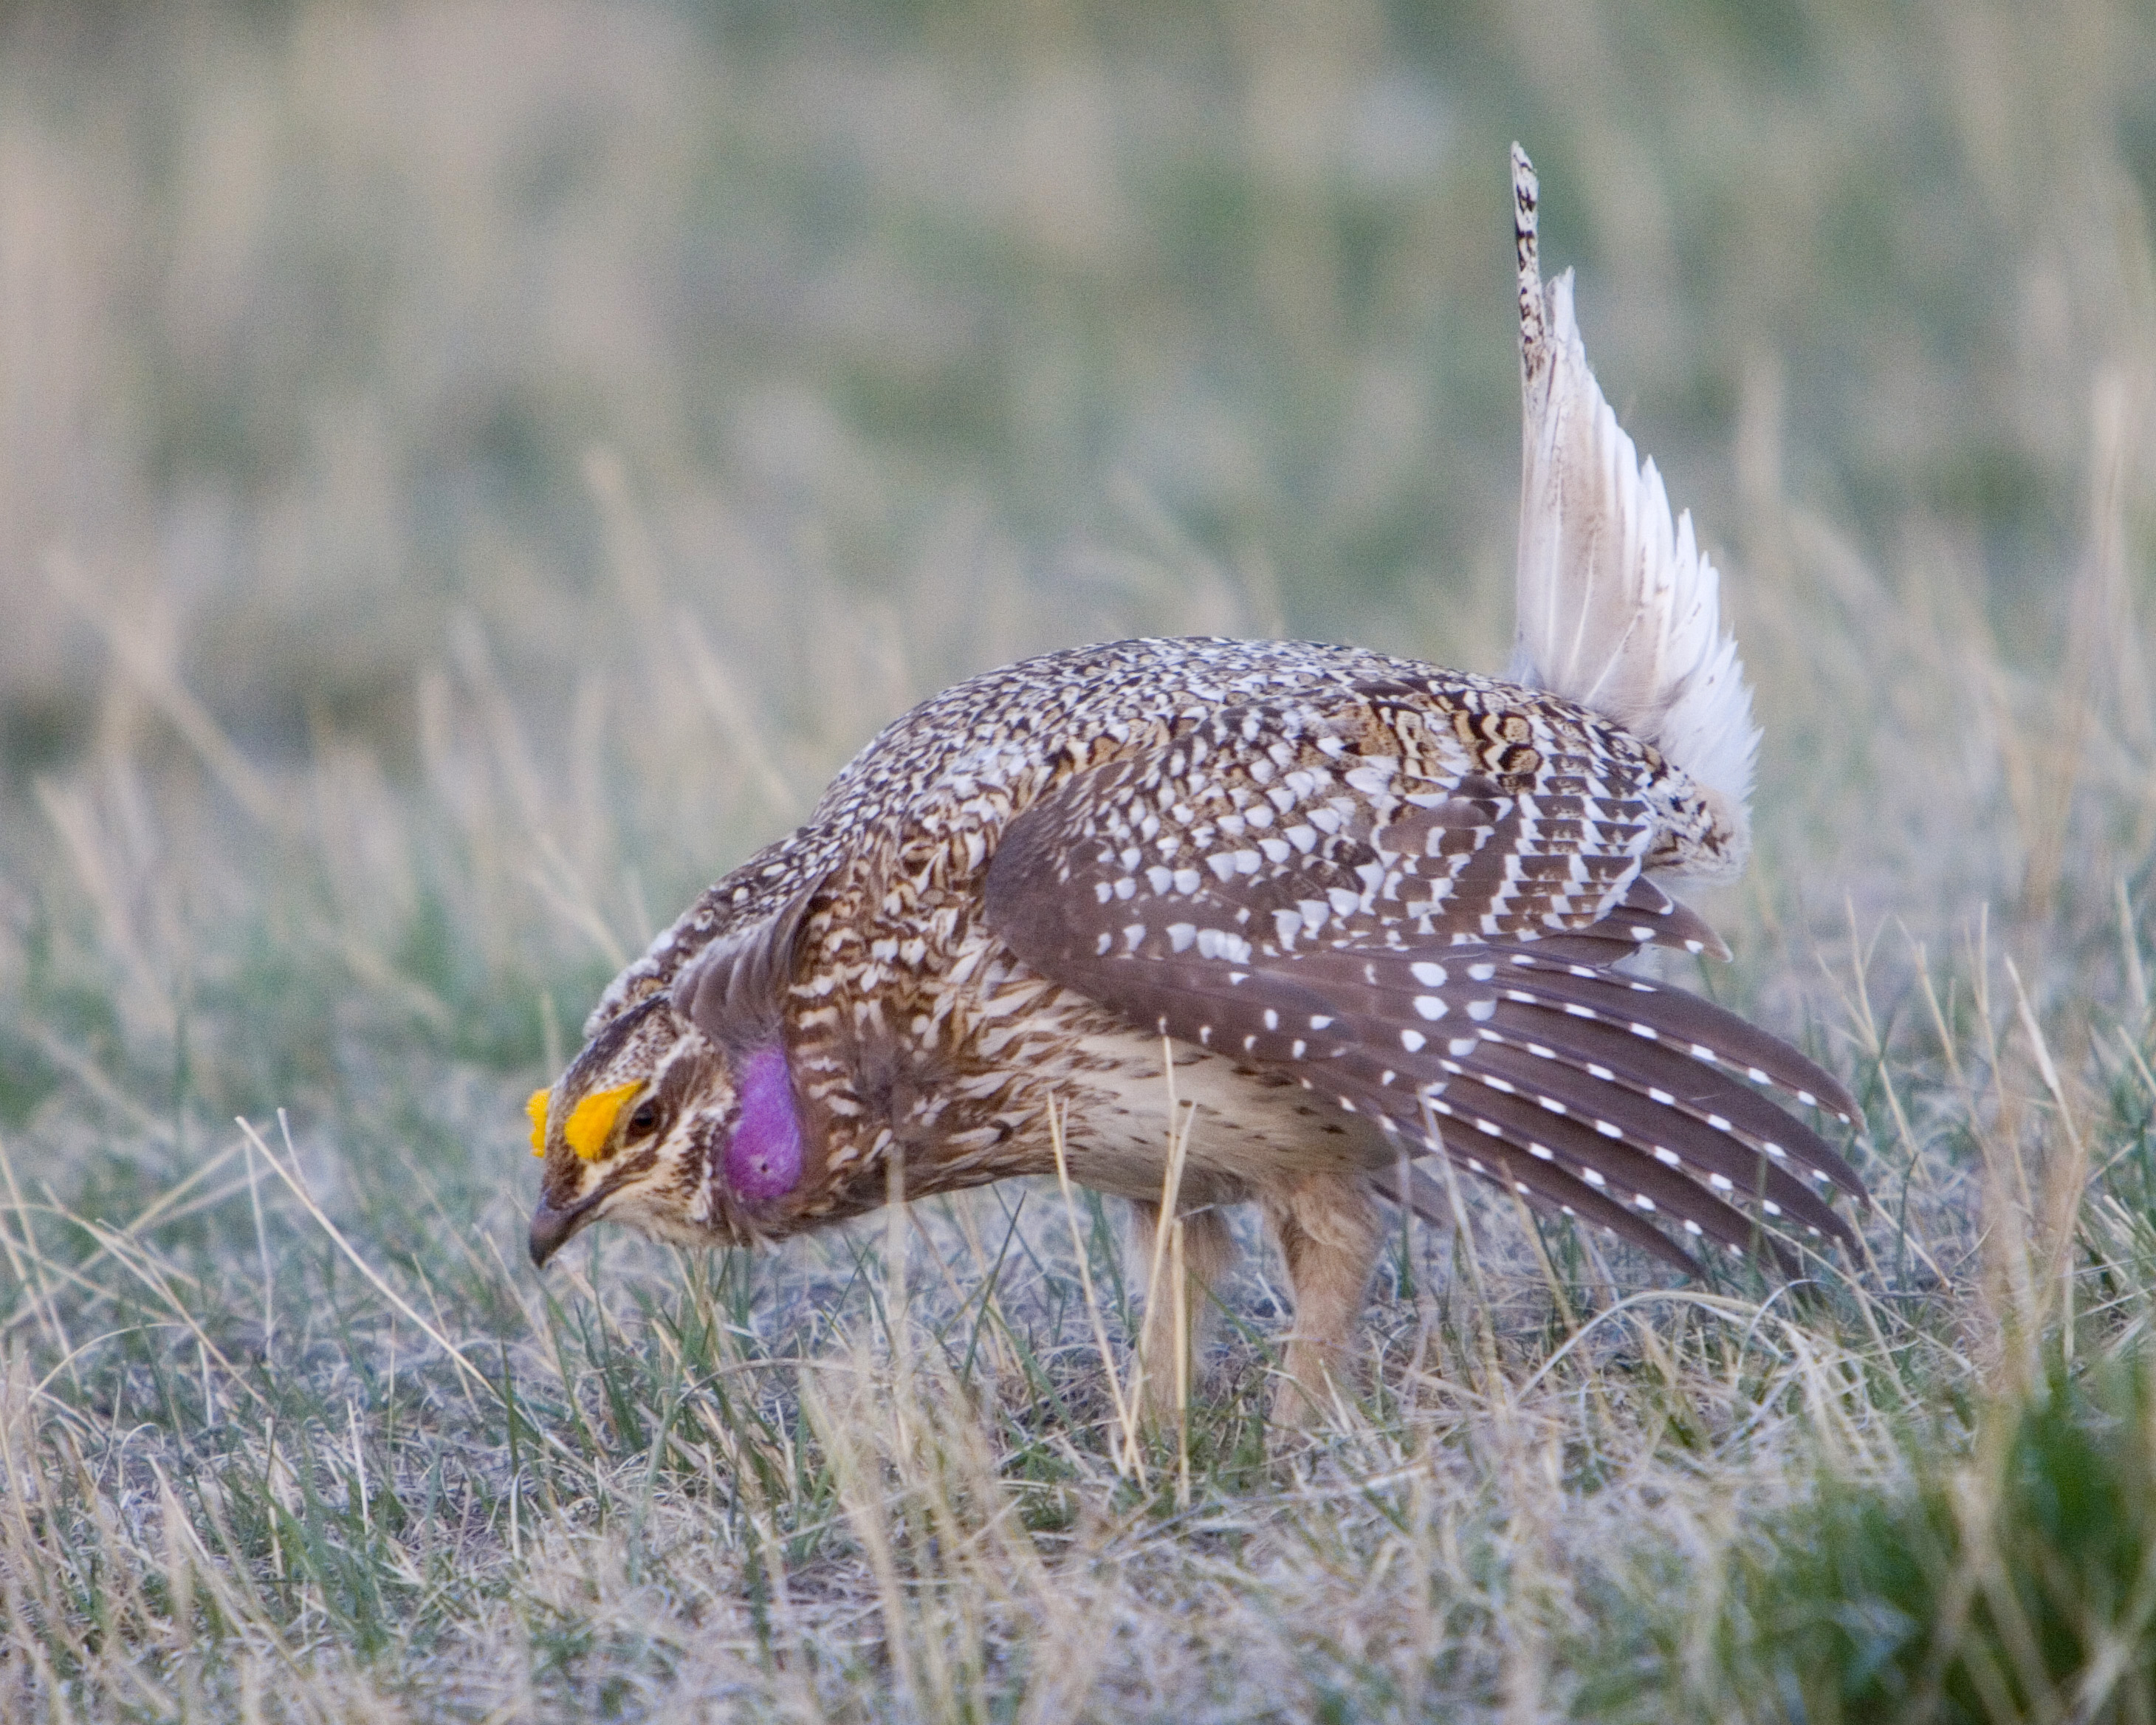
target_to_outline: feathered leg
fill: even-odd
[[[1272,1413],[1276,1424],[1313,1424],[1331,1404],[1334,1384],[1344,1382],[1348,1341],[1363,1312],[1369,1281],[1385,1236],[1378,1212],[1363,1176],[1323,1173],[1261,1194],[1264,1210],[1285,1262],[1296,1306],[1281,1381],[1275,1392]]]
[[[1215,1208],[1183,1214],[1183,1310],[1187,1327],[1183,1336],[1193,1384],[1214,1305],[1213,1289],[1235,1263],[1237,1250],[1225,1215]],[[1142,1411],[1147,1420],[1161,1425],[1174,1420],[1178,1397],[1176,1310],[1173,1266],[1163,1259],[1158,1285],[1145,1313],[1139,1343]],[[1162,1210],[1158,1203],[1132,1201],[1131,1261],[1137,1286],[1143,1292],[1151,1273]]]

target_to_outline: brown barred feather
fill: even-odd
[[[1645,1040],[1676,1043],[1692,1058],[1727,1066],[1758,1083],[1774,1085],[1807,1106],[1826,1108],[1845,1123],[1852,1120],[1857,1106],[1847,1091],[1815,1063],[1724,1009],[1689,993],[1601,968],[1553,964],[1529,952],[1509,955],[1504,982],[1506,998],[1548,1006],[1553,1003],[1566,1014],[1615,1025]]]
[[[1482,1032],[1486,1043],[1503,1042],[1540,1060],[1582,1068],[1594,1081],[1612,1081],[1713,1123],[1721,1120],[1774,1165],[1798,1168],[1812,1178],[1855,1193],[1862,1183],[1845,1161],[1812,1129],[1718,1066],[1709,1065],[1657,1039],[1651,1041],[1613,1024],[1551,1012],[1546,1008],[1503,1000]]]
[[[1702,1267],[1697,1260],[1641,1215],[1549,1163],[1537,1163],[1507,1142],[1496,1139],[1479,1147],[1481,1154],[1456,1157],[1459,1165],[1501,1187],[1510,1188],[1538,1212],[1599,1228],[1660,1259],[1686,1275],[1699,1275]],[[1404,1205],[1424,1220],[1448,1229],[1454,1222],[1449,1196],[1440,1180],[1418,1164],[1396,1165],[1372,1173],[1369,1183],[1389,1201]],[[1487,1167],[1476,1167],[1487,1156]]]
[[[1733,1203],[1750,1199],[1771,1219],[1782,1211],[1815,1235],[1825,1231],[1852,1247],[1856,1240],[1846,1221],[1807,1187],[1738,1132],[1691,1107],[1670,1104],[1558,1059],[1540,1059],[1485,1036],[1462,1071],[1491,1087],[1523,1096],[1546,1111],[1573,1117],[1616,1137],[1671,1168],[1682,1168]],[[1792,1136],[1807,1132],[1799,1122],[1781,1115],[1783,1135]]]

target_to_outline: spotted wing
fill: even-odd
[[[989,891],[1019,871],[1051,873],[1059,894],[1096,901],[1089,927],[1100,952],[1178,952],[1191,941],[1270,956],[1334,946],[1407,946],[1584,937],[1623,947],[1650,942],[1701,950],[1721,946],[1710,930],[1640,875],[1655,861],[1660,820],[1685,783],[1634,740],[1570,704],[1500,685],[1437,679],[1356,684],[1322,702],[1252,703],[1183,721],[1166,739],[1077,775],[1012,823]]]
[[[1507,778],[1460,752],[1381,752],[1402,727],[1351,713],[1297,730],[1233,711],[1186,726],[1163,746],[1076,777],[1011,824],[989,872],[989,923],[1029,964],[1151,1029],[1281,1069],[1419,1153],[1443,1147],[1469,1170],[1613,1230],[1688,1268],[1694,1260],[1656,1221],[1735,1247],[1753,1244],[1764,1223],[1848,1240],[1849,1228],[1815,1189],[1828,1183],[1861,1194],[1856,1173],[1816,1133],[1752,1087],[1762,1082],[1847,1117],[1855,1105],[1831,1078],[1795,1051],[1697,996],[1614,973],[1611,961],[1645,942],[1700,949],[1713,937],[1639,871],[1652,841],[1645,762],[1630,782],[1608,762],[1529,745],[1543,760]]]

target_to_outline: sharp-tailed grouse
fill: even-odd
[[[1720,950],[1718,939],[1656,880],[1732,875],[1744,862],[1756,731],[1735,644],[1719,623],[1717,573],[1611,413],[1585,362],[1567,274],[1545,290],[1537,264],[1535,176],[1514,151],[1524,424],[1517,654],[1504,681],[1348,647],[1204,639],[1132,640],[1050,655],[961,684],[896,720],[839,774],[805,824],[718,881],[605,992],[577,1060],[530,1108],[545,1178],[530,1238],[535,1263],[602,1216],[685,1243],[768,1241],[910,1197],[1055,1170],[1055,1119],[1073,1179],[1158,1214],[1169,1147],[1168,1091],[1198,1107],[1176,1197],[1199,1282],[1227,1262],[1222,1204],[1257,1200],[1281,1243],[1296,1304],[1287,1387],[1318,1393],[1356,1321],[1382,1233],[1379,1195],[1427,1209],[1437,1189],[1413,1159],[1434,1155],[1692,1269],[1701,1243],[1787,1254],[1769,1235],[1854,1238],[1823,1192],[1864,1189],[1841,1156],[1757,1086],[1850,1117],[1843,1087],[1785,1044],[1686,992],[1627,975],[1619,963],[1642,944]]]

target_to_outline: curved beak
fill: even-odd
[[[534,1211],[529,1229],[528,1250],[535,1267],[543,1269],[549,1260],[571,1239],[592,1216],[596,1199],[602,1194],[597,1193],[562,1209],[553,1208],[542,1196]]]

